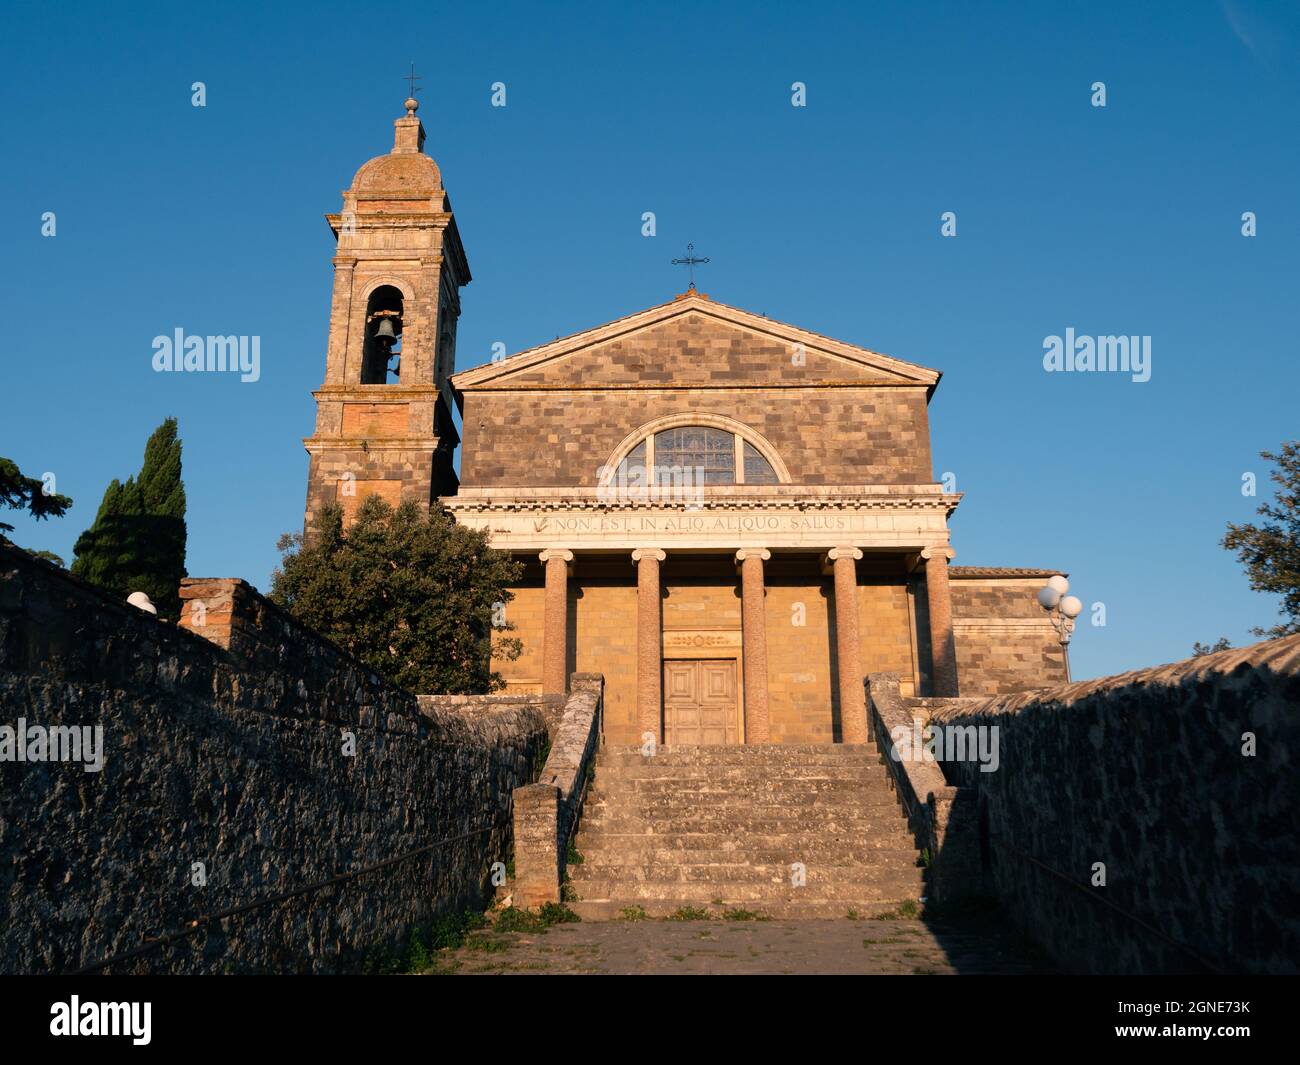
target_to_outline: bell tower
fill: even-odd
[[[451,390],[448,380],[454,370],[456,329],[460,310],[459,291],[472,278],[437,163],[423,152],[425,133],[414,97],[405,100],[406,115],[396,120],[393,151],[365,162],[344,194],[342,212],[325,216],[337,240],[324,384],[313,394],[317,404],[315,432],[303,441],[310,458],[305,524],[309,529],[316,512],[329,501],[342,504],[347,521],[367,495],[377,494],[392,504],[412,499],[426,505],[439,495],[454,494],[458,483],[451,460],[459,439],[451,417]]]

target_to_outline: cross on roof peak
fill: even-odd
[[[689,279],[688,292],[694,292],[696,288],[694,274],[695,265],[710,263],[709,257],[694,257],[694,242],[687,242],[687,255],[682,258],[673,258],[672,265],[688,265]]]

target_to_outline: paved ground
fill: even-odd
[[[944,925],[923,919],[734,921],[719,919],[692,921],[658,920],[587,922],[556,925],[541,933],[480,931],[471,935],[462,948],[440,953],[431,972],[450,974],[899,974],[1031,973],[1047,971],[1044,965],[1025,952],[1003,925],[976,924]]]

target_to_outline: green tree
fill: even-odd
[[[47,493],[44,480],[27,477],[11,459],[0,457],[0,506],[9,509],[25,510],[36,520],[62,516],[73,503],[70,497],[54,493]],[[0,542],[9,543],[4,534],[14,530],[12,525],[0,521]]]
[[[1269,477],[1278,485],[1274,500],[1259,507],[1257,513],[1269,520],[1262,524],[1230,524],[1220,546],[1236,553],[1246,570],[1252,589],[1282,595],[1283,622],[1269,629],[1257,628],[1252,630],[1257,636],[1278,637],[1300,633],[1300,439],[1284,442],[1279,453],[1261,452],[1263,458],[1276,464]]]
[[[182,444],[178,436],[176,419],[168,417],[148,439],[139,476],[130,478],[124,484],[115,479],[107,487],[93,524],[76,540],[72,573],[122,597],[139,590],[148,594],[162,617],[176,619],[180,613],[179,584],[185,575],[186,529],[185,517],[186,503],[182,478]]]
[[[408,500],[396,509],[374,494],[362,502],[354,523],[344,533],[342,508],[334,504],[322,508],[307,535],[286,533],[277,544],[284,557],[273,576],[271,599],[399,687],[421,694],[469,694],[501,689],[502,677],[491,669],[491,655],[507,661],[519,655],[520,641],[505,634],[504,606],[512,597],[507,587],[518,580],[523,567],[489,546],[486,534],[456,524],[444,507],[427,508]]]
[[[1231,648],[1231,644],[1227,637],[1220,637],[1214,644],[1210,645],[1203,644],[1198,641],[1194,643],[1192,651],[1192,657],[1199,657],[1223,651]]]

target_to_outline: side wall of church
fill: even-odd
[[[984,577],[952,579],[950,585],[960,691],[961,696],[993,696],[1066,683],[1065,659],[1056,632],[1034,598],[1044,578],[1015,578]]]
[[[729,417],[755,430],[772,444],[797,484],[919,484],[933,481],[926,400],[924,388],[865,387],[794,389],[549,391],[464,393],[461,481],[467,487],[595,487],[599,471],[625,437],[642,425],[659,417],[696,411]]]

